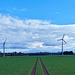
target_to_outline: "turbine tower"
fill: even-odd
[[[65,34],[64,33],[62,39],[56,40],[58,41],[62,41],[62,57],[63,55],[63,44],[64,42],[67,43],[64,39]]]
[[[3,43],[3,57],[5,57],[5,45],[7,38],[6,39]]]

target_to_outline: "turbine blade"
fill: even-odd
[[[63,41],[66,43],[67,43],[64,39]]]
[[[5,45],[7,38],[6,39],[3,43],[3,47]]]
[[[63,39],[59,39],[56,41],[61,41]]]
[[[8,38],[6,38],[5,43],[7,39]]]
[[[63,39],[65,35],[64,33],[62,39]]]

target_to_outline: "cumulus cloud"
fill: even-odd
[[[14,51],[16,50],[17,52],[20,51],[36,52],[41,51],[39,52],[43,51],[56,52],[61,51],[61,41],[56,41],[59,39],[61,39],[63,34],[65,34],[64,40],[68,42],[69,43],[64,45],[64,50],[72,50],[74,51],[75,46],[74,48],[75,42],[74,43],[75,37],[75,24],[69,25],[55,25],[50,23],[50,21],[40,20],[30,19],[22,20],[14,18],[13,17],[0,14],[0,48],[2,52],[2,46],[3,42],[7,37],[6,47],[8,53],[9,50],[9,53],[11,49],[11,51],[15,50]]]

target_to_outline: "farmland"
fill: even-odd
[[[30,75],[28,74],[32,71],[31,70],[33,67],[35,63],[36,59],[36,57],[20,56],[16,56],[14,57],[4,57],[0,58],[0,75]]]
[[[45,57],[41,57],[43,61],[43,62],[47,69],[50,75],[75,75],[75,56],[62,56],[64,57],[60,56],[47,56]]]
[[[33,67],[35,63],[37,58],[38,57],[37,65],[35,75],[44,75],[42,68],[41,63],[39,58],[41,58],[49,74],[50,75],[75,75],[75,56],[62,56],[64,57],[60,56],[36,56],[37,57],[34,56],[13,56],[11,57],[0,57],[0,75],[30,75],[30,71],[31,72]]]

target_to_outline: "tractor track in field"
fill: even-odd
[[[38,58],[37,59],[33,68],[30,74],[31,75],[35,75],[36,69]]]
[[[44,73],[44,75],[49,75],[49,74],[46,68],[41,59],[42,58],[39,58],[41,63],[42,68]],[[31,72],[30,75],[35,75],[37,64],[38,58],[37,58],[35,63],[34,67],[33,67]]]
[[[47,70],[40,57],[40,60],[42,67],[44,74],[45,75],[49,75],[48,71]]]

